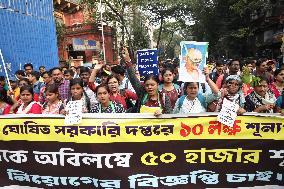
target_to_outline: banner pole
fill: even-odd
[[[12,88],[10,83],[9,78],[6,67],[6,64],[5,64],[2,52],[1,48],[0,50],[0,54],[4,69],[7,81],[8,85],[10,90],[12,91]]]

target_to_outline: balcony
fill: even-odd
[[[74,13],[80,10],[81,8],[79,2],[79,0],[53,0],[54,9],[56,12],[71,13],[69,14]]]

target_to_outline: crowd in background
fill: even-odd
[[[66,105],[69,101],[82,100],[82,113],[137,113],[150,111],[156,116],[163,114],[184,114],[208,112],[219,112],[222,108],[223,101],[226,99],[238,104],[238,108],[237,112],[239,115],[246,112],[269,113],[279,113],[284,114],[284,70],[275,60],[271,60],[264,58],[242,61],[238,59],[209,61],[203,71],[206,78],[206,83],[190,82],[183,82],[178,80],[179,68],[179,60],[159,60],[158,66],[159,70],[159,76],[151,75],[146,76],[144,80],[140,82],[140,76],[135,64],[130,59],[126,51],[124,54],[124,64],[118,65],[114,65],[99,63],[95,65],[91,68],[82,66],[77,68],[73,67],[56,67],[47,71],[44,66],[40,66],[38,71],[34,70],[33,64],[29,63],[25,64],[22,70],[16,71],[15,77],[9,78],[9,83],[4,76],[0,76],[0,114],[69,114],[65,109]]]

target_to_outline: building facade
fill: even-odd
[[[252,46],[256,56],[261,57],[267,57],[277,59],[282,63],[282,56],[281,47],[283,42],[284,20],[284,0],[269,0],[269,7],[265,11],[261,10],[257,11],[251,15],[251,20],[252,26],[255,26],[254,36],[252,42]]]
[[[91,15],[90,11],[85,7],[81,7],[78,0],[54,0],[54,13],[56,20],[57,24],[58,44],[58,55],[61,61],[64,62],[80,62],[80,64],[85,63],[93,63],[103,58],[103,39],[102,34],[101,25],[94,20]],[[106,63],[113,64],[116,60],[116,56],[114,52],[114,43],[115,33],[112,27],[108,26],[104,26],[104,37],[105,51]],[[76,63],[75,66],[79,65]]]

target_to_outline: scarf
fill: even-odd
[[[39,104],[37,102],[33,101],[30,103],[29,104],[24,110],[24,103],[20,106],[17,112],[17,114],[27,114],[30,110],[34,104]]]
[[[268,104],[274,104],[276,100],[276,99],[273,93],[268,92],[266,93],[264,98],[262,97],[254,91],[250,94],[250,99],[254,104],[256,109],[257,108],[260,106]],[[272,110],[266,111],[264,112],[267,113],[273,113],[273,108]]]

